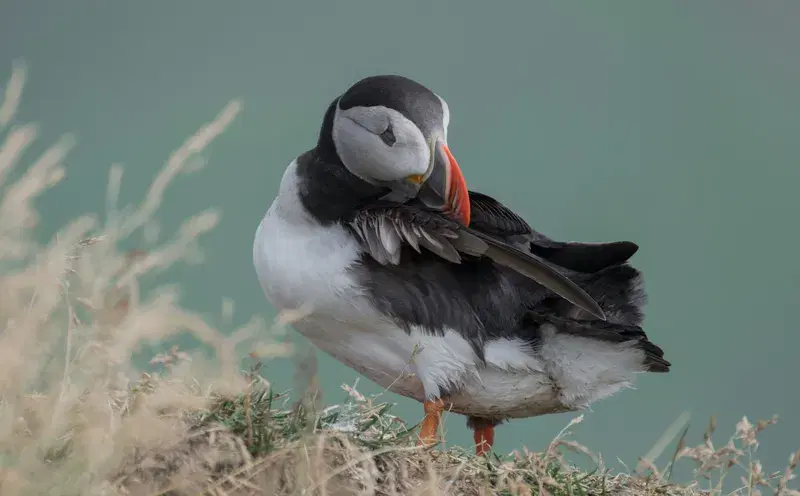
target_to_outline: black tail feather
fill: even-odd
[[[637,269],[628,264],[622,264],[608,267],[600,271],[590,274],[577,274],[571,275],[573,279],[579,285],[603,308],[609,322],[637,326],[641,326],[643,321],[643,308],[647,301],[647,296],[644,289],[642,275]]]

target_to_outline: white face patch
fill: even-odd
[[[443,98],[438,95],[436,95],[440,102],[442,107],[443,115],[442,124],[443,122],[443,130],[445,141],[447,140],[447,136],[450,119],[450,115],[449,106]]]
[[[333,125],[332,136],[338,155],[350,172],[368,182],[400,180],[410,175],[424,174],[430,165],[430,149],[426,139],[416,125],[397,111],[381,106],[374,107],[355,107],[345,110],[336,109]],[[380,136],[388,130],[391,134],[391,141]]]

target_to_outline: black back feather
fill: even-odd
[[[573,271],[585,273],[592,273],[610,266],[624,263],[638,251],[638,247],[634,242],[624,241],[605,243],[572,243],[555,241],[531,228],[526,221],[500,202],[489,196],[478,192],[470,191],[471,219],[470,227],[474,229],[522,246],[531,253],[554,264]]]

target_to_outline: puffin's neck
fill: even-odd
[[[385,195],[388,191],[384,188],[370,184],[349,172],[340,159],[335,147],[332,136],[333,120],[338,97],[329,107],[325,115],[316,147],[297,158],[297,172],[300,183],[298,193],[303,205],[310,214],[323,225],[339,222],[350,218],[360,207]]]

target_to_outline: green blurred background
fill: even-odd
[[[212,205],[223,210],[223,222],[205,241],[208,263],[181,272],[187,306],[218,316],[222,296],[235,299],[239,324],[255,313],[270,319],[275,313],[263,297],[252,268],[251,247],[255,228],[272,200],[286,163],[313,145],[325,106],[352,82],[376,73],[399,73],[421,81],[448,100],[451,110],[450,141],[471,187],[501,198],[540,230],[556,238],[592,241],[632,239],[642,246],[633,262],[645,272],[650,298],[645,329],[675,366],[669,375],[640,376],[637,389],[600,402],[577,429],[577,437],[613,465],[618,458],[632,467],[683,410],[692,412],[691,441],[698,441],[711,413],[726,435],[743,414],[755,419],[780,414],[781,424],[763,435],[763,461],[779,469],[800,442],[800,415],[797,310],[800,281],[797,228],[800,136],[800,1],[527,2],[443,1],[230,2],[195,0],[108,2],[77,0],[4,0],[0,5],[0,80],[6,81],[13,59],[25,58],[30,74],[19,119],[40,123],[44,145],[66,131],[75,131],[80,145],[70,157],[68,178],[40,203],[46,215],[43,232],[50,232],[80,212],[102,212],[108,165],[118,161],[127,165],[122,201],[136,201],[170,152],[235,96],[244,98],[244,112],[214,146],[205,170],[180,180],[168,194],[164,212],[165,230],[170,231],[186,216]],[[513,422],[497,430],[497,448],[505,452],[524,445],[540,450],[574,413]],[[341,382],[353,383],[358,374],[322,355],[319,368],[327,402],[342,400]],[[282,388],[292,385],[291,361],[275,361],[265,374]],[[447,423],[449,442],[471,443],[462,419],[451,416]],[[422,414],[419,405],[399,397],[396,411],[413,423]],[[361,380],[361,392],[377,392],[373,384]]]

